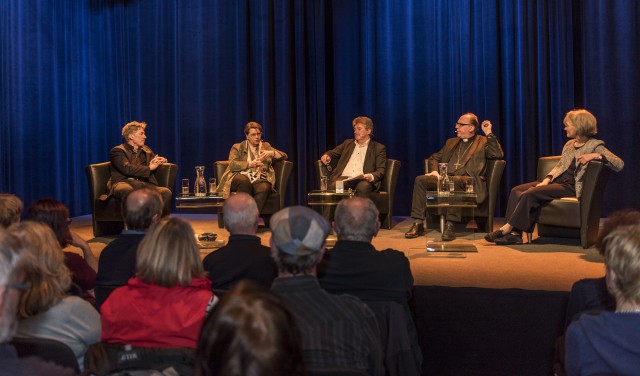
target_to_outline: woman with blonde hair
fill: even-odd
[[[16,337],[45,338],[57,340],[66,344],[72,349],[77,358],[80,369],[82,369],[84,356],[89,346],[100,341],[101,326],[99,314],[91,304],[79,297],[66,295],[71,283],[71,273],[65,264],[65,257],[51,228],[45,224],[32,221],[27,221],[12,225],[9,229],[23,244],[27,251],[25,255],[25,283],[30,285],[29,289],[22,294],[18,309],[20,319]]]
[[[153,226],[138,247],[136,265],[136,276],[128,281],[128,285],[116,289],[101,306],[102,328],[102,341],[109,343],[124,343],[136,346],[169,348],[174,347],[196,348],[198,336],[206,315],[217,301],[211,290],[211,282],[205,275],[192,227],[184,220],[177,218],[168,218]]]
[[[601,161],[612,170],[618,172],[625,166],[623,160],[606,148],[604,141],[594,138],[598,132],[596,117],[585,109],[575,109],[567,113],[563,121],[564,130],[569,141],[564,145],[560,160],[543,180],[519,185],[512,189],[508,201],[505,217],[506,223],[499,229],[485,235],[485,240],[501,245],[522,244],[522,232],[532,232],[535,225],[540,207],[545,203],[557,198],[568,197],[581,197],[587,164],[592,160]]]

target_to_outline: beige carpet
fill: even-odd
[[[410,228],[410,221],[403,217],[396,217],[395,226],[390,230],[381,230],[373,242],[377,249],[393,248],[404,252],[410,260],[416,285],[431,285],[459,287],[506,288],[518,288],[532,290],[569,291],[573,282],[579,279],[600,277],[605,273],[602,259],[594,247],[584,250],[579,245],[578,240],[538,238],[534,235],[533,244],[525,244],[517,246],[497,246],[484,240],[481,232],[462,234],[461,239],[456,239],[456,243],[474,243],[478,252],[426,252],[427,240],[439,240],[440,233],[432,229],[428,229],[426,238],[404,239],[404,233]],[[228,237],[228,231],[218,228],[216,215],[200,214],[174,214],[188,220],[196,233],[207,232],[216,232],[223,243]],[[86,239],[92,239],[89,244],[96,255],[100,253],[110,238],[93,238],[90,216],[74,217],[71,227]],[[261,228],[258,235],[262,238],[263,244],[268,245],[271,233],[265,228]],[[201,249],[203,257],[214,249]]]

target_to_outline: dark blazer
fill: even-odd
[[[474,178],[474,189],[477,194],[477,201],[480,205],[488,196],[484,174],[486,167],[486,161],[490,159],[503,159],[504,154],[500,145],[495,136],[487,137],[475,134],[473,143],[460,161],[463,167],[455,171],[453,175],[460,176],[469,176]],[[431,155],[428,159],[428,172],[438,171],[438,163],[447,163],[456,156],[453,152],[458,143],[463,142],[458,136],[447,140],[445,144],[441,150]]]
[[[149,166],[150,162],[155,156],[152,150],[146,145],[142,145],[142,150],[145,154],[146,162],[140,165],[134,165],[130,163],[134,156],[132,145],[122,144],[111,149],[110,154],[110,171],[111,177],[107,184],[110,191],[115,184],[129,178],[133,178],[140,181],[148,182],[155,185],[159,185],[154,175],[155,171],[151,171]]]
[[[373,140],[370,140],[364,162],[363,169],[364,174],[371,173],[375,179],[371,183],[375,186],[376,190],[380,189],[381,182],[384,177],[386,165],[386,146]],[[356,144],[355,139],[348,139],[335,148],[324,153],[330,156],[332,161],[339,159],[329,177],[330,183],[334,183],[342,174],[355,148]]]
[[[203,263],[204,268],[208,273],[208,277],[212,282],[212,289],[230,289],[238,282],[243,279],[250,280],[269,288],[276,277],[278,273],[276,265],[271,255],[270,248],[261,244],[261,240],[258,236],[250,235],[237,235],[230,235],[227,245],[216,251],[212,252],[204,258]]]

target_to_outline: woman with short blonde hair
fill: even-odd
[[[122,343],[136,346],[169,348],[174,347],[196,348],[198,336],[206,315],[217,301],[211,290],[211,281],[204,276],[204,271],[192,227],[182,219],[170,217],[154,225],[140,244],[137,252],[136,277],[130,279],[127,285],[114,290],[101,306],[102,328],[102,341],[110,343]]]
[[[13,224],[9,229],[25,246],[25,283],[30,285],[29,289],[22,293],[18,309],[20,320],[16,337],[43,338],[58,340],[68,345],[76,356],[80,370],[83,366],[85,353],[90,345],[99,342],[101,329],[100,316],[92,305],[80,297],[66,295],[71,283],[71,273],[65,264],[65,257],[52,229],[47,224],[31,221]]]

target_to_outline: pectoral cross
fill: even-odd
[[[459,163],[454,163],[455,170],[456,170],[463,166],[463,164]]]

